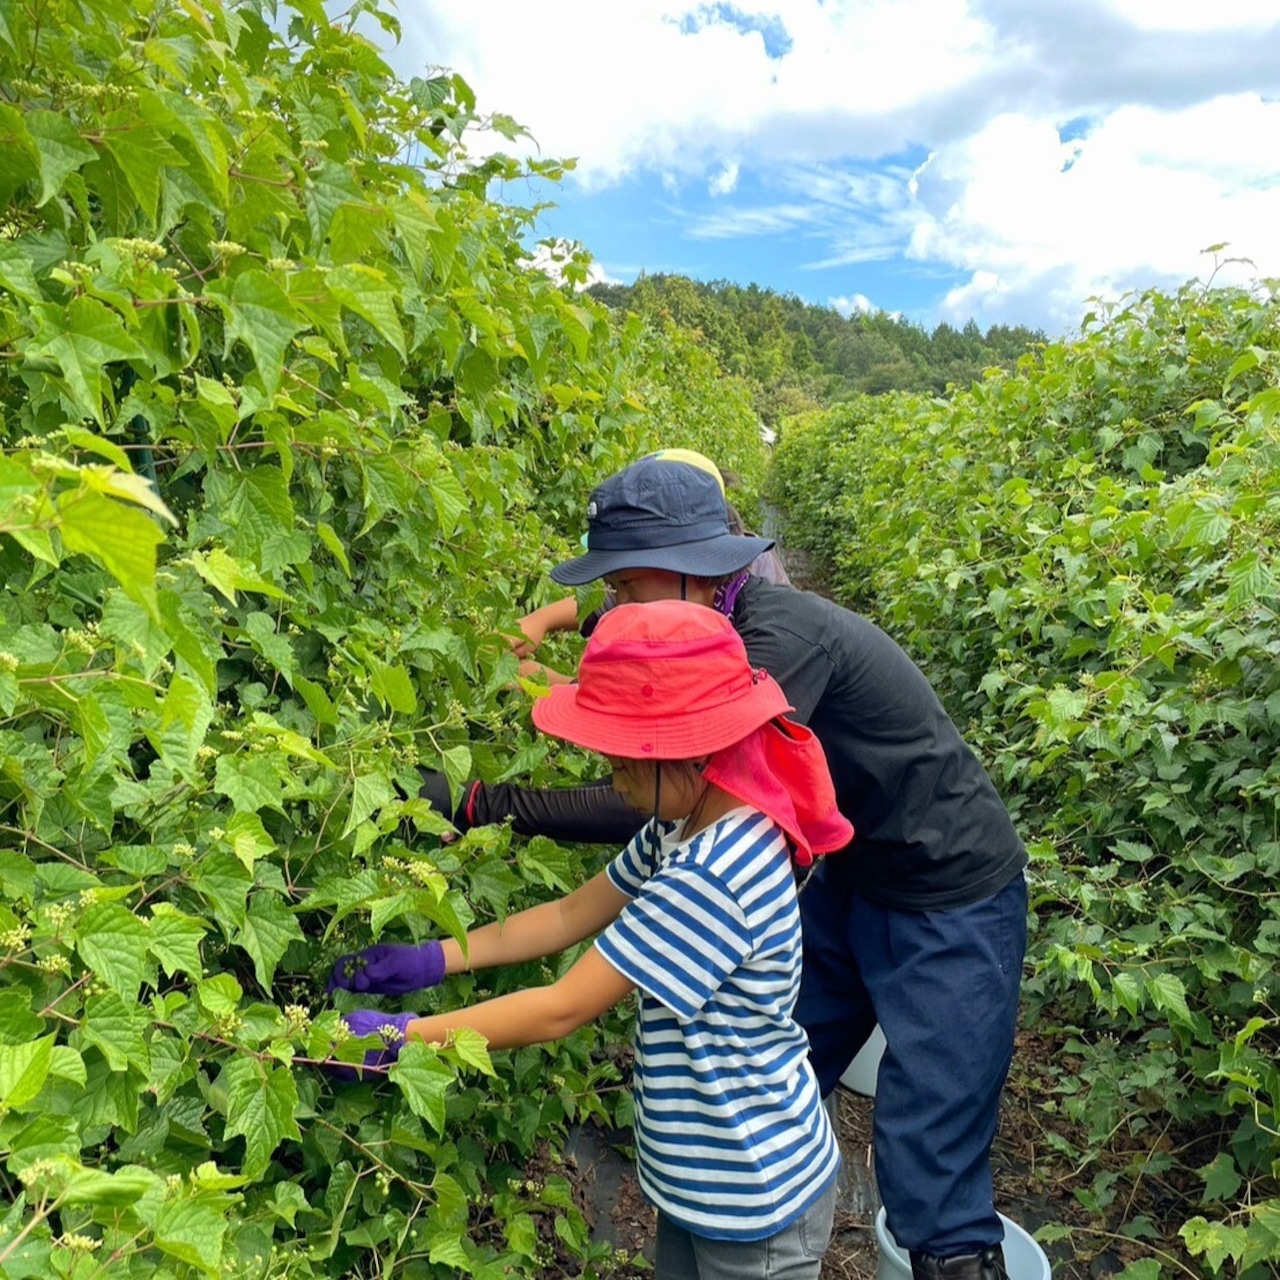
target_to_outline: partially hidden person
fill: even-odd
[[[512,648],[519,660],[521,675],[554,684],[571,682],[572,677],[535,660],[534,655],[550,634],[575,630],[588,637],[604,613],[614,606],[616,599],[611,589],[606,588],[604,603],[579,619],[577,598],[568,596],[539,607],[518,619],[519,635],[512,637]],[[718,592],[718,606],[727,614],[732,613],[732,604],[748,575],[782,585],[790,585],[788,574],[775,545],[762,539],[763,548],[742,571],[721,585]],[[717,464],[700,452],[684,448],[664,448],[645,456],[650,460],[688,465],[701,469],[716,481],[725,500],[725,507],[731,533],[751,536],[741,516],[727,498],[727,479]]]
[[[770,542],[731,533],[720,485],[700,467],[644,458],[601,483],[590,496],[587,552],[551,570],[556,582],[575,587],[603,577],[621,605],[682,598],[724,611],[741,637],[752,665],[769,671],[825,749],[840,809],[859,833],[849,849],[821,861],[801,895],[805,966],[796,1016],[807,1033],[821,1092],[828,1095],[878,1022],[887,1041],[878,1074],[873,1124],[876,1176],[890,1231],[910,1256],[915,1280],[995,1280],[1004,1275],[1003,1227],[994,1205],[990,1158],[1001,1092],[1012,1058],[1027,925],[1026,852],[998,792],[918,667],[884,631],[867,619],[813,594],[748,577],[730,602],[723,591]],[[424,770],[422,794],[460,829],[510,819],[515,833],[582,842],[621,842],[636,821],[605,783],[552,790],[470,782],[456,807],[441,775]]]
[[[439,1043],[464,1026],[483,1034],[495,1050],[562,1038],[638,991],[633,1087],[638,1182],[658,1211],[655,1274],[662,1280],[739,1276],[816,1280],[831,1228],[840,1155],[794,1010],[800,986],[801,930],[793,863],[847,845],[853,829],[839,811],[823,752],[812,732],[786,719],[790,707],[776,680],[752,665],[728,618],[697,604],[672,601],[655,606],[619,605],[603,618],[583,653],[576,685],[557,687],[533,706],[538,729],[604,755],[612,770],[612,789],[640,829],[606,869],[571,894],[469,932],[464,946],[451,939],[417,946],[381,944],[337,961],[329,987],[397,995],[441,981],[447,973],[539,959],[597,935],[593,944],[559,981],[430,1017],[359,1009],[343,1016],[355,1034],[380,1034],[384,1044],[366,1054],[366,1066],[386,1067],[410,1038]]]

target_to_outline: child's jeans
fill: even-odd
[[[658,1212],[655,1280],[819,1280],[822,1258],[830,1238],[837,1195],[837,1179],[833,1178],[825,1191],[802,1216],[771,1237],[748,1242],[711,1239],[694,1235]]]

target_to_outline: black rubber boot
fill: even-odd
[[[912,1250],[910,1257],[913,1280],[1008,1280],[1002,1247],[995,1245],[974,1253],[942,1258]]]

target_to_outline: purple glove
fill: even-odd
[[[394,1063],[404,1042],[409,1022],[419,1015],[412,1013],[394,1014],[376,1010],[358,1010],[342,1015],[342,1020],[355,1037],[381,1034],[384,1048],[367,1050],[364,1059],[364,1067],[386,1067]],[[357,1080],[361,1078],[357,1066],[336,1063],[330,1069],[333,1075],[343,1080]]]
[[[445,975],[445,963],[441,942],[430,940],[420,945],[376,944],[361,951],[340,957],[335,964],[326,988],[329,993],[337,989],[393,995],[401,995],[439,985]]]

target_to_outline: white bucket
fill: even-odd
[[[880,1062],[886,1043],[884,1034],[877,1023],[868,1039],[841,1076],[841,1083],[846,1087],[858,1093],[871,1097],[875,1096],[877,1079]]]
[[[1006,1231],[1003,1246],[1006,1268],[1009,1280],[1051,1280],[1051,1268],[1047,1257],[1032,1236],[1002,1213],[999,1217]],[[887,1228],[885,1211],[882,1206],[875,1217],[875,1232],[878,1251],[877,1280],[900,1280],[911,1275],[909,1255],[899,1247]]]

